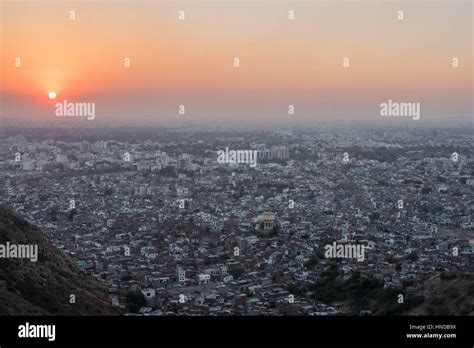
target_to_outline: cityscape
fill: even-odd
[[[52,244],[73,259],[78,268],[104,286],[110,304],[124,314],[167,316],[172,315],[375,315],[379,314],[468,315],[474,310],[472,273],[474,252],[473,224],[473,159],[471,129],[352,128],[348,129],[288,129],[280,131],[228,131],[179,129],[70,129],[60,130],[16,129],[12,127],[5,130],[0,142],[1,203],[43,230]],[[443,284],[463,278],[461,285],[443,289]],[[253,165],[243,160],[250,152],[256,155]],[[230,149],[234,149],[237,157],[231,160]]]
[[[36,344],[133,346],[235,344],[304,346],[343,344],[354,346],[440,345],[472,347],[474,311],[474,177],[473,0],[277,0],[87,0],[0,0],[0,348]]]

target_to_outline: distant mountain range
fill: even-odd
[[[64,254],[49,242],[45,233],[6,208],[0,206],[0,315],[107,315],[120,314],[111,304],[103,287],[92,278],[78,269],[70,257]],[[32,258],[13,258],[15,249],[18,245],[29,246],[37,246],[37,261],[33,263]],[[7,246],[10,250],[8,255],[6,254]],[[23,252],[28,248],[24,247]]]

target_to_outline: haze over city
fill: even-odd
[[[112,4],[105,1],[18,1],[2,0],[1,64],[1,121],[5,124],[71,125],[84,127],[128,125],[178,126],[183,125],[263,128],[293,125],[316,125],[322,122],[414,127],[423,126],[464,127],[472,124],[472,1],[359,2],[281,1],[269,5],[267,1],[199,1],[195,2],[147,1],[119,1]],[[380,117],[380,104],[389,100],[420,103],[422,116],[417,120]],[[95,103],[95,120],[55,117],[55,104],[64,101]],[[294,114],[289,114],[288,105],[294,105]],[[52,91],[56,94],[54,100],[47,97]],[[403,11],[403,19],[399,19],[399,11]],[[457,59],[458,65],[453,67],[453,59]],[[184,113],[179,112],[181,104],[185,109]]]
[[[473,0],[0,0],[0,348],[33,342],[113,344],[186,343],[193,345],[225,342],[264,345],[287,343],[293,348],[301,342],[359,345],[393,343],[449,345],[472,344],[474,309],[474,271]]]

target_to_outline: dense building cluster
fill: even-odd
[[[155,138],[142,141],[130,139],[88,140],[86,130],[81,139],[63,140],[31,136],[9,135],[0,139],[0,201],[48,232],[55,245],[74,258],[78,266],[107,286],[112,304],[124,308],[131,293],[141,291],[146,301],[136,312],[153,315],[219,315],[344,314],[352,311],[343,303],[323,303],[313,291],[331,266],[348,277],[355,272],[375,278],[387,289],[403,289],[405,295],[417,294],[417,286],[445,271],[472,268],[474,240],[473,235],[473,154],[470,134],[461,130],[351,130],[347,131],[244,132],[240,134],[197,131],[179,137],[179,141]],[[216,152],[226,147],[238,150],[258,151],[257,165],[218,163]],[[325,246],[334,244],[364,245],[365,257],[326,257]]]

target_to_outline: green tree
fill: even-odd
[[[142,292],[138,290],[139,291],[130,291],[126,293],[126,306],[129,311],[133,313],[138,313],[138,312],[142,306],[143,307],[146,303],[145,297],[144,296]]]

